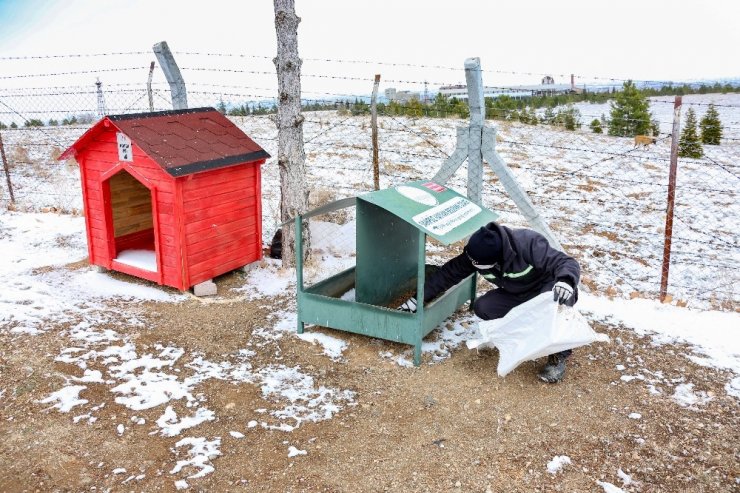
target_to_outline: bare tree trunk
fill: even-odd
[[[304,118],[301,114],[300,95],[300,70],[302,62],[298,55],[297,30],[300,19],[295,13],[294,0],[274,0],[275,22],[277,37],[277,57],[273,60],[277,70],[279,97],[277,111],[278,143],[278,164],[280,172],[281,194],[280,211],[282,223],[308,211],[308,193],[305,176],[305,154],[303,144],[303,124]],[[291,222],[283,228],[282,243],[282,262],[284,267],[295,266],[295,246],[294,227]],[[309,251],[310,240],[307,229],[304,229],[304,253]]]

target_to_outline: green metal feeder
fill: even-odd
[[[463,304],[475,298],[476,274],[472,275],[427,304],[419,303],[416,313],[403,312],[396,308],[408,295],[422,300],[427,267],[425,263],[427,234],[445,245],[464,239],[482,226],[498,217],[495,213],[471,201],[449,188],[427,181],[417,181],[333,203],[297,217],[295,223],[297,282],[298,333],[303,333],[305,324],[313,324],[414,346],[414,364],[418,366],[421,361],[422,339]],[[304,219],[335,210],[356,205],[356,266],[306,287],[303,282],[302,232]],[[355,300],[341,299],[352,287],[355,291]]]

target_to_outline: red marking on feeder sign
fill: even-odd
[[[182,110],[107,116],[92,127],[60,156],[61,161],[75,156],[80,168],[90,263],[183,290],[262,258],[261,166],[270,155],[213,107]]]
[[[421,185],[435,192],[442,192],[446,190],[446,188],[440,185],[433,182],[428,182]]]

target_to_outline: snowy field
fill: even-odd
[[[247,449],[255,466],[269,436],[272,451],[293,465],[321,454],[316,445],[329,439],[314,432],[321,423],[341,422],[370,408],[373,398],[333,374],[344,371],[371,379],[373,368],[387,363],[391,372],[413,372],[410,349],[335,332],[311,331],[296,335],[295,274],[269,259],[231,277],[216,298],[202,299],[123,276],[97,272],[88,266],[83,218],[76,214],[0,212],[0,342],[0,416],[7,449],[0,456],[9,460],[10,446],[44,449],[21,431],[34,419],[59,419],[82,436],[91,433],[108,443],[135,443],[137,447],[163,448],[155,461],[141,461],[101,446],[100,460],[83,453],[85,468],[94,479],[71,489],[146,490],[162,484],[167,491],[201,487],[199,482],[223,473],[230,478],[226,489],[243,484],[222,465],[242,460],[249,444],[260,443],[260,449]],[[654,299],[660,281],[669,141],[638,150],[626,139],[506,123],[498,125],[498,149],[569,252],[583,264],[585,290],[577,306],[594,327],[610,327],[623,337],[582,351],[583,365],[616,360],[606,391],[649,396],[653,405],[700,417],[710,408],[732,423],[740,401],[739,230],[737,165],[740,155],[740,95],[684,97],[684,104],[717,101],[722,119],[728,122],[727,141],[715,149],[704,148],[710,159],[680,162],[671,286],[672,303],[660,304]],[[307,114],[306,149],[314,206],[372,189],[368,118]],[[49,145],[61,151],[81,134],[82,128],[6,132],[4,137],[14,156],[26,152],[29,165],[14,164],[13,177],[21,209],[81,209],[76,167],[52,162]],[[381,118],[381,188],[430,177],[453,150],[457,120]],[[639,492],[650,473],[627,468],[628,456],[616,457],[609,474],[589,470],[574,448],[532,460],[522,469],[556,482],[576,471],[596,492]],[[275,128],[267,118],[243,118],[235,121],[273,156],[263,168],[264,245],[268,243],[278,224],[278,178]],[[333,222],[313,223],[316,275],[345,267],[354,249],[352,213]],[[462,311],[425,340],[423,372],[433,371],[465,352],[465,342],[476,336],[476,318]],[[485,174],[484,202],[508,225],[526,226],[490,171]],[[629,440],[650,442],[649,421],[658,419],[641,396],[625,407],[608,410],[638,427]],[[7,373],[15,354],[33,354],[35,359],[20,367],[29,381],[44,380],[25,402],[16,375]],[[630,353],[643,338],[652,352],[672,354],[682,363],[671,372]],[[235,340],[199,340],[200,328],[191,319],[221,330],[225,319],[234,326]],[[727,476],[718,491],[731,491],[740,481],[736,466],[716,465]],[[720,390],[708,390],[691,368],[709,371]],[[670,120],[672,104],[652,105],[661,122]],[[438,263],[450,255],[449,250],[430,245],[430,258]],[[465,169],[454,176],[450,186],[464,193]],[[303,363],[283,346],[317,354]],[[577,397],[591,392],[586,379],[577,382]],[[370,352],[358,367],[351,360],[367,347]],[[587,106],[581,114],[599,114],[606,110]],[[507,426],[511,416],[502,411],[499,426]],[[436,406],[435,399],[424,398],[422,409]],[[230,418],[233,407],[242,408],[239,419]],[[241,391],[240,397],[220,397]]]
[[[586,288],[613,296],[657,298],[663,267],[670,147],[670,138],[663,134],[656,145],[634,148],[633,139],[592,134],[588,128],[589,121],[608,113],[608,105],[579,104],[584,127],[575,133],[550,127],[496,122],[498,151],[567,250],[582,263]],[[685,95],[683,113],[691,106],[700,119],[710,102],[716,104],[725,128],[722,146],[705,146],[705,158],[679,160],[668,294],[689,307],[734,310],[740,300],[740,251],[737,232],[740,228],[740,201],[736,200],[740,173],[740,94]],[[311,207],[370,191],[373,183],[369,118],[340,116],[332,112],[306,113],[305,133],[308,180],[311,190]],[[20,210],[58,210],[78,213],[82,208],[78,171],[74,162],[60,163],[52,160],[86,130],[80,127],[5,131],[4,136],[12,167],[12,176]],[[454,149],[456,129],[463,120],[380,117],[379,122],[380,188],[394,186],[406,181],[431,178]],[[279,223],[279,186],[275,125],[266,117],[234,117],[234,121],[273,156],[263,168],[263,243],[268,244]],[[482,202],[501,215],[501,222],[513,226],[528,226],[491,171],[486,167]],[[651,110],[664,132],[670,131],[673,108],[672,97],[652,98]],[[449,185],[465,194],[466,168],[464,163]],[[337,241],[352,241],[351,232]]]

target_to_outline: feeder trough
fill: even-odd
[[[335,202],[295,218],[298,322],[298,333],[303,333],[306,323],[407,344],[414,345],[414,365],[420,365],[423,338],[462,305],[475,299],[476,277],[475,273],[427,304],[419,303],[415,314],[396,309],[409,295],[423,301],[425,276],[436,268],[425,264],[427,235],[446,245],[465,239],[480,227],[497,218],[497,214],[469,200],[447,187],[428,181],[418,181]],[[297,253],[303,251],[303,221],[316,215],[356,205],[356,266],[308,286],[303,284],[303,256]],[[354,288],[354,300],[341,299],[343,295]]]

